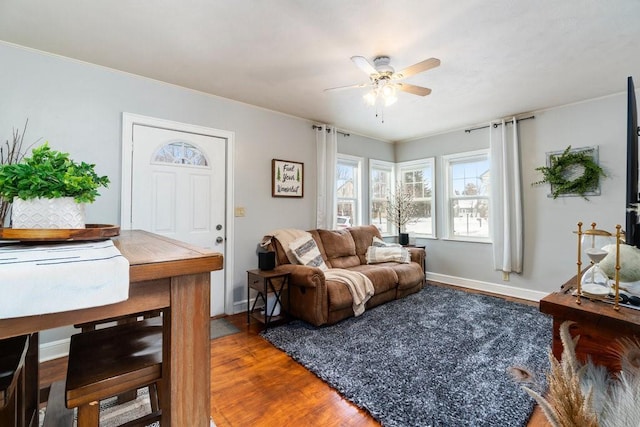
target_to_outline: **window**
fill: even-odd
[[[362,158],[338,154],[337,159],[336,184],[337,210],[337,228],[345,228],[361,224],[360,205],[361,207],[361,192],[360,188],[361,184],[361,170]]]
[[[435,210],[434,187],[434,158],[430,158],[415,161],[398,163],[398,175],[404,189],[413,195],[413,199],[417,208],[416,216],[405,225],[405,232],[417,235],[421,237],[435,237]]]
[[[183,166],[208,166],[206,155],[193,145],[182,141],[172,142],[162,146],[154,152],[152,163],[160,163],[179,164]]]
[[[387,222],[386,206],[387,202],[387,197],[394,186],[394,163],[376,160],[370,160],[369,180],[370,186],[370,223],[378,228],[382,234],[393,234],[392,225]]]
[[[490,171],[488,150],[481,150],[472,152],[443,156],[443,169],[446,175],[446,187],[445,198],[447,210],[445,219],[448,238],[464,240],[489,242],[489,202]]]

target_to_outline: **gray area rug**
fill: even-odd
[[[239,329],[224,318],[218,318],[210,321],[210,339],[214,339],[239,332]]]
[[[151,409],[148,389],[147,387],[138,390],[137,398],[133,401],[118,405],[115,397],[104,400],[100,402],[100,427],[115,427],[136,419],[151,413]],[[46,410],[47,407],[40,409],[39,426],[42,427]],[[72,427],[77,426],[77,410],[74,410],[74,417]],[[159,422],[155,422],[147,425],[147,427],[159,427]]]
[[[332,326],[316,328],[302,321],[297,321],[262,332],[264,337],[328,383],[356,405],[366,410],[385,426],[525,426],[535,403],[508,374],[506,369],[512,366],[525,366],[533,372],[546,372],[552,331],[551,319],[534,308],[496,298],[430,285],[418,293],[366,311],[361,317],[348,319]]]

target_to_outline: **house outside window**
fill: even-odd
[[[386,210],[387,198],[390,192],[394,187],[394,163],[377,160],[370,160],[369,169],[370,197],[370,223],[378,228],[382,235],[389,235],[393,234],[393,225],[388,223]]]
[[[398,176],[403,188],[411,194],[416,205],[417,211],[415,217],[408,222],[405,226],[405,232],[421,237],[436,237],[435,228],[435,215],[436,211],[434,193],[434,158],[398,163]]]
[[[490,172],[489,154],[488,149],[464,153],[443,156],[443,170],[446,175],[445,205],[447,210],[445,219],[446,227],[446,237],[450,239],[473,241],[490,242],[489,216]]]
[[[357,225],[361,225],[361,172],[363,159],[358,157],[344,155],[338,154],[337,159],[336,182],[337,229],[345,228]]]

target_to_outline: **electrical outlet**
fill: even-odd
[[[244,217],[245,215],[245,208],[243,207],[236,207],[235,210],[235,217]]]
[[[510,277],[510,273],[508,272],[503,272],[503,281],[509,281]]]

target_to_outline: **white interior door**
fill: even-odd
[[[203,247],[210,248],[225,255],[226,239],[225,203],[226,155],[227,139],[219,137],[134,123],[132,129],[131,208],[131,228],[145,230]],[[211,272],[211,316],[225,313],[225,269]]]

